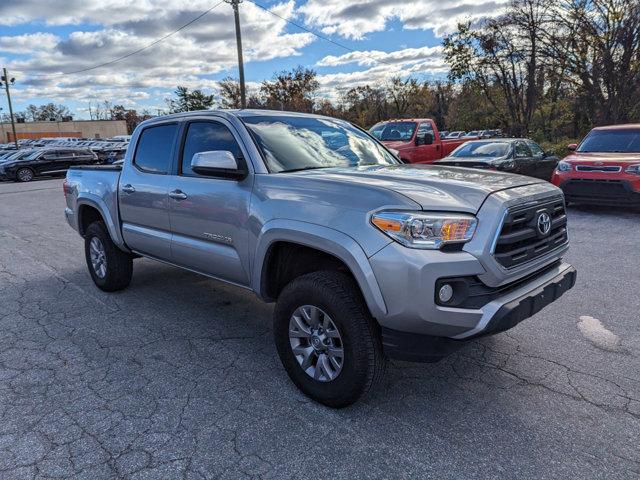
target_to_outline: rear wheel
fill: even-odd
[[[274,313],[274,336],[278,352],[283,365],[291,379],[301,391],[311,398],[330,407],[341,408],[352,404],[369,391],[383,376],[385,364],[378,327],[371,316],[353,279],[343,273],[332,271],[321,271],[304,275],[292,281],[280,294]]]
[[[28,182],[32,181],[35,176],[34,171],[29,168],[24,167],[26,168],[20,168],[16,173],[16,180],[20,182]]]
[[[120,290],[126,288],[131,281],[133,264],[132,255],[122,251],[114,244],[106,229],[105,225],[101,222],[94,222],[86,229],[85,236],[85,255],[88,268],[92,278],[97,287],[104,291],[110,292]]]

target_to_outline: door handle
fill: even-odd
[[[177,189],[177,190],[172,191],[169,193],[169,197],[178,200],[182,200],[187,199],[188,195],[181,191],[182,190]]]
[[[134,187],[130,184],[129,184],[122,186],[122,191],[129,194],[132,193],[133,193],[136,191]]]

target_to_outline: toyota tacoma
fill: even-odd
[[[381,378],[387,358],[415,361],[436,361],[474,339],[509,329],[560,297],[575,284],[576,270],[561,259],[569,246],[563,192],[547,182],[513,174],[453,167],[403,164],[373,136],[345,121],[314,115],[265,111],[243,110],[190,112],[151,119],[137,126],[122,166],[71,167],[64,183],[67,222],[84,238],[86,263],[97,288],[110,292],[129,286],[134,260],[143,255],[254,291],[263,301],[274,302],[273,333],[277,351],[288,376],[306,395],[328,406],[343,407],[355,402]]]

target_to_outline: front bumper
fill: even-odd
[[[385,353],[388,357],[401,360],[421,362],[434,362],[462,347],[468,341],[476,338],[501,332],[512,328],[522,321],[532,316],[556,300],[575,285],[577,271],[570,265],[564,263],[558,266],[559,274],[554,268],[551,279],[548,275],[543,275],[543,283],[536,281],[534,286],[528,283],[521,288],[517,289],[505,296],[495,300],[483,307],[484,313],[476,327],[462,334],[449,338],[430,335],[422,335],[399,331],[383,326],[382,331],[382,340]]]
[[[564,193],[566,200],[573,203],[599,205],[606,206],[640,206],[640,181],[636,180],[635,182],[623,179],[613,178],[601,179],[603,178],[577,178],[563,181],[559,184]]]

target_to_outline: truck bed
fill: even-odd
[[[80,231],[77,219],[79,208],[84,205],[97,209],[100,213],[114,241],[119,245],[123,244],[120,228],[118,201],[118,189],[122,165],[88,165],[72,167],[66,172],[65,189],[66,206],[65,213],[68,221],[73,228]]]

